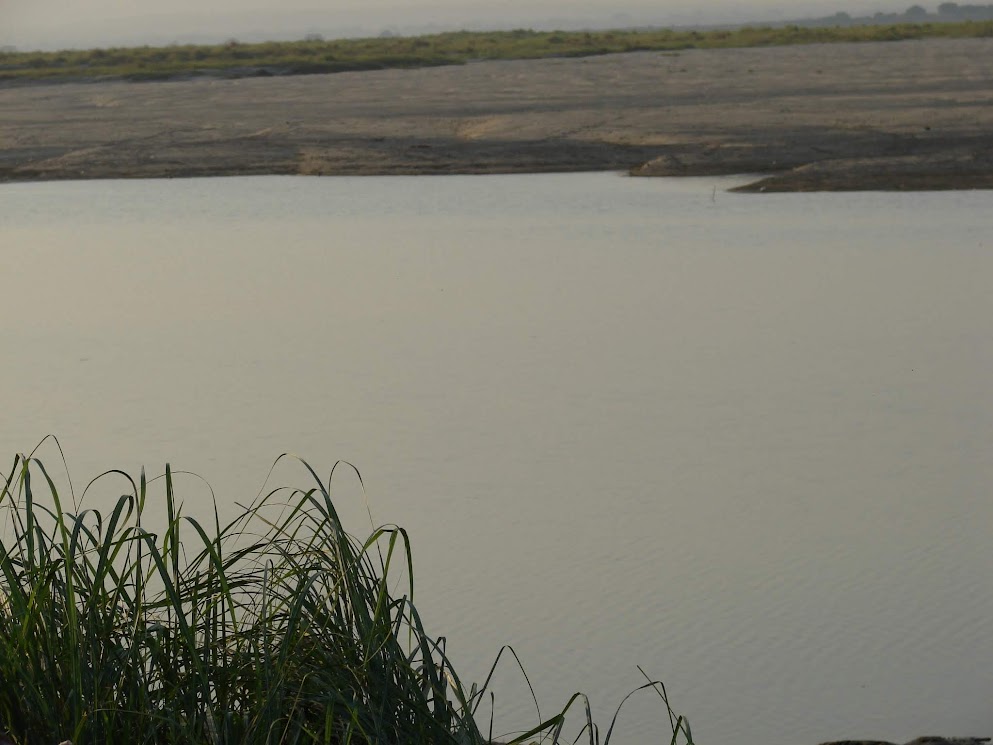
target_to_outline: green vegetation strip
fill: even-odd
[[[237,77],[319,73],[461,64],[474,60],[518,59],[589,56],[620,52],[745,47],[818,43],[892,41],[909,39],[993,37],[993,21],[969,21],[965,22],[823,27],[788,26],[701,31],[663,29],[577,32],[541,32],[522,30],[495,32],[458,32],[419,36],[322,41],[314,40],[245,44],[235,41],[213,46],[176,45],[165,47],[118,48],[81,51],[0,53],[0,80],[85,79],[112,77],[130,80],[160,80],[202,75]]]
[[[479,704],[492,701],[486,685],[466,689],[447,658],[443,639],[429,637],[413,604],[413,571],[406,531],[396,526],[380,527],[362,542],[344,532],[327,485],[303,462],[311,489],[272,489],[222,527],[215,507],[210,524],[184,515],[171,470],[151,481],[112,470],[90,483],[79,502],[97,481],[121,495],[108,511],[80,509],[74,494],[61,495],[51,474],[33,455],[16,457],[0,496],[0,741],[51,745],[68,739],[77,745],[134,743],[192,745],[443,743],[477,745],[494,741],[477,726]],[[559,742],[566,713],[575,705],[591,745],[601,741],[584,696],[576,694],[563,710],[512,741]],[[640,688],[660,695],[665,730],[690,745],[689,727],[671,712],[661,684],[649,682]],[[149,496],[150,485],[165,495],[160,501]],[[392,594],[400,573],[404,595]]]

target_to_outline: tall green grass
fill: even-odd
[[[397,526],[379,527],[363,542],[344,531],[327,485],[301,460],[310,488],[278,488],[263,494],[223,525],[215,507],[210,525],[184,514],[170,467],[158,480],[111,470],[97,480],[114,479],[123,493],[107,510],[81,509],[71,490],[67,501],[47,468],[34,456],[16,456],[0,494],[0,728],[20,744],[106,744],[443,743],[473,745],[494,740],[476,724],[488,685],[465,687],[444,653],[444,640],[428,635],[413,604],[413,568],[407,533]],[[559,742],[568,711],[585,703],[583,739],[601,742],[584,697],[578,693],[562,711],[512,740]],[[686,721],[674,717],[660,685],[650,681],[640,688],[658,690],[673,738],[692,742]],[[151,526],[148,515],[163,511],[149,491],[164,492],[164,519]],[[398,571],[407,578],[400,596],[389,591]],[[609,742],[613,723],[602,741]]]

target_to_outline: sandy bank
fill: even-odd
[[[323,174],[352,175],[627,170],[638,175],[697,175],[760,172],[772,175],[748,190],[993,188],[993,38],[620,54],[593,58],[471,63],[466,66],[289,77],[137,83],[109,82],[0,87],[0,180],[166,177],[254,174]]]

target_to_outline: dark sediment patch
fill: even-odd
[[[969,189],[993,189],[993,160],[988,153],[965,153],[958,155],[941,153],[932,155],[867,158],[851,158],[821,161],[772,175],[731,191],[752,193],[775,192],[883,190],[906,191]]]

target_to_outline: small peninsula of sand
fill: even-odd
[[[96,81],[8,84],[0,89],[0,181],[112,178],[151,178],[261,174],[355,175],[485,173],[621,170],[644,176],[756,173],[756,180],[743,191],[993,188],[993,39],[932,39],[927,40],[615,54],[598,57],[476,62],[458,66],[300,76],[146,82]]]

